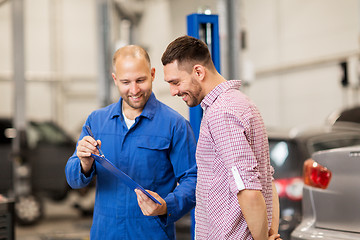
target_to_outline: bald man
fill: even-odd
[[[113,59],[113,70],[112,77],[120,95],[119,101],[99,110],[92,112],[88,117],[84,125],[90,126],[94,135],[95,139],[87,135],[84,129],[79,138],[75,152],[69,159],[65,170],[68,183],[73,188],[81,188],[87,186],[96,175],[96,196],[94,210],[93,222],[90,233],[90,239],[175,239],[175,222],[195,206],[195,191],[197,170],[195,162],[195,152],[196,144],[193,132],[188,121],[171,108],[157,100],[152,90],[152,86],[155,76],[155,69],[151,67],[150,59],[146,51],[141,47],[132,45],[121,48],[115,52]],[[90,154],[98,154],[97,145],[101,148],[105,156],[114,164],[142,186],[162,204],[160,205],[154,202],[139,190],[133,191],[94,160]]]

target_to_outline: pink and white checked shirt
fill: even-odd
[[[261,116],[255,105],[242,93],[238,90],[241,84],[240,80],[231,80],[220,84],[209,93],[201,102],[201,106],[204,110],[197,147],[196,158],[198,169],[198,175],[196,191],[196,207],[195,214],[196,224],[195,234],[196,240],[208,239],[212,240],[225,239],[253,239],[251,235],[237,199],[238,192],[244,189],[260,190],[264,197],[267,207],[268,222],[270,228],[272,212],[272,181],[273,169],[270,165],[267,134]]]

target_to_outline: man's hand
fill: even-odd
[[[268,240],[283,240],[280,238],[280,234],[276,233],[274,233],[274,232],[271,228],[269,231],[269,236]]]
[[[93,164],[94,160],[91,156],[91,154],[94,154],[99,155],[99,152],[96,147],[98,144],[101,148],[101,142],[100,140],[96,140],[89,136],[84,136],[83,139],[78,142],[77,149],[77,155],[81,161],[81,165],[83,173],[85,174],[89,172]]]
[[[141,190],[135,189],[135,193],[136,193],[139,206],[141,209],[143,214],[147,216],[154,216],[163,215],[167,213],[167,206],[165,200],[161,198],[158,194],[149,190],[145,190],[149,193],[163,205],[160,205],[151,200],[149,197],[144,194]]]

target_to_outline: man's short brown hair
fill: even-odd
[[[163,54],[161,59],[164,66],[177,60],[178,66],[191,73],[192,68],[195,64],[199,64],[203,65],[211,70],[215,70],[215,68],[208,48],[206,44],[202,41],[193,37],[185,35],[186,36],[179,37],[170,43],[167,48]]]

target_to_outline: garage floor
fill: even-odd
[[[84,217],[73,206],[73,196],[71,196],[60,202],[56,202],[46,199],[44,203],[45,216],[39,223],[33,226],[23,226],[15,225],[15,235],[17,240],[82,240],[89,239],[89,233],[92,219],[91,216]],[[190,216],[188,215],[177,221],[177,240],[187,240],[191,239],[189,225],[190,227]]]

